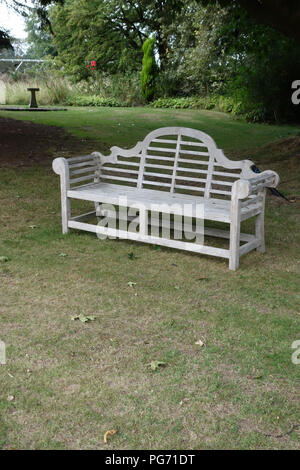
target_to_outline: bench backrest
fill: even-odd
[[[240,178],[243,171],[249,169],[251,163],[244,160],[237,162],[227,159],[222,150],[218,149],[213,139],[208,135],[198,130],[179,127],[159,128],[147,135],[143,142],[139,142],[133,149],[125,150],[115,147],[111,148],[112,154],[102,159],[101,172],[101,180],[117,184],[124,184],[136,187],[138,189],[146,188],[178,193],[179,192],[202,196],[209,198],[213,197],[230,198],[232,185],[234,181]]]

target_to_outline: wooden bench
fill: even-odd
[[[198,130],[179,127],[167,127],[158,129],[148,134],[145,139],[129,150],[113,146],[109,156],[105,156],[98,152],[85,156],[70,158],[56,158],[53,162],[53,170],[60,175],[62,216],[62,225],[63,233],[67,233],[71,228],[84,230],[107,236],[141,241],[229,259],[229,268],[234,271],[239,267],[239,257],[252,250],[265,251],[264,232],[264,212],[266,191],[266,187],[277,187],[280,177],[273,171],[265,171],[257,175],[251,170],[252,162],[248,160],[232,161],[228,159],[210,136]],[[160,213],[180,214],[180,210],[167,208],[171,206],[179,208],[186,206],[192,208],[189,214],[190,220],[195,221],[197,207],[203,207],[201,219],[229,224],[230,230],[211,227],[205,227],[205,235],[229,239],[229,249],[211,246],[201,243],[173,239],[162,236],[149,234],[149,228],[162,226]],[[135,207],[139,212],[139,219],[134,219],[139,227],[139,233],[133,230],[107,227],[94,223],[87,223],[88,218],[98,216],[98,220],[106,214],[103,210],[103,204],[110,204],[120,206],[118,224],[121,220],[121,207]],[[92,201],[95,206],[93,211],[71,218],[70,199]],[[241,233],[241,222],[255,216],[255,234]],[[175,220],[170,220],[169,225],[171,229],[177,229]],[[155,219],[152,212],[154,206],[158,207]]]

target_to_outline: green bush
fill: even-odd
[[[159,98],[150,104],[148,105],[155,108],[191,109],[195,109],[214,110],[232,114],[232,115],[241,117],[251,122],[261,122],[266,120],[267,116],[267,109],[261,104],[248,103],[247,106],[240,101],[237,101],[232,97],[220,95],[212,95],[214,96],[196,97],[164,98]]]
[[[149,105],[155,108],[163,108],[184,109],[211,109],[215,106],[210,107],[209,99],[208,101],[206,98],[190,97],[181,97],[177,98],[159,98]]]
[[[144,41],[142,48],[143,52],[142,69],[141,75],[142,93],[143,97],[147,103],[153,99],[155,91],[155,85],[154,85],[158,70],[156,65],[154,52],[155,42],[155,38],[150,37]]]
[[[140,73],[112,74],[111,75],[95,72],[88,80],[77,83],[76,87],[79,91],[75,95],[88,96],[88,97],[95,96],[105,98],[112,99],[123,105],[121,106],[134,106],[144,103],[141,94],[140,77]]]
[[[113,98],[105,98],[98,96],[94,95],[90,96],[78,95],[72,95],[74,96],[70,96],[66,101],[65,104],[72,106],[93,106],[98,107],[96,106],[111,107],[117,107],[126,106],[126,104],[122,103]]]

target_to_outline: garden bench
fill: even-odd
[[[228,159],[210,136],[198,130],[180,127],[168,127],[155,130],[147,135],[144,140],[131,149],[123,149],[113,146],[108,157],[99,152],[67,159],[57,157],[53,162],[53,170],[60,175],[62,218],[62,229],[65,234],[71,228],[94,232],[100,235],[141,241],[229,259],[229,268],[234,271],[239,267],[239,257],[252,250],[265,251],[264,232],[264,212],[266,191],[266,187],[277,187],[280,178],[275,172],[267,170],[259,174],[254,173],[251,168],[253,164],[250,160],[233,161]],[[161,235],[162,215],[169,213],[169,229],[177,229],[176,215],[182,215],[181,210],[184,206],[189,208],[188,218],[195,225],[197,218],[213,222],[214,228],[205,226],[202,230],[205,236],[220,237],[229,240],[229,249],[212,246],[202,243],[174,239]],[[117,214],[119,227],[107,227],[98,223],[87,223],[88,219],[98,217],[99,222],[105,217],[113,217],[113,211],[104,210],[107,204],[120,208]],[[70,203],[72,199],[91,201],[94,206],[92,211],[72,217]],[[125,216],[124,208],[136,208],[139,215],[128,219],[135,222],[139,232],[120,224]],[[241,223],[255,216],[255,234],[241,233]],[[229,223],[229,230],[216,228],[216,222]],[[155,226],[158,231],[155,236],[149,233]],[[202,212],[197,212],[198,207],[202,208]]]

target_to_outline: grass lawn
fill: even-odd
[[[300,424],[300,367],[291,362],[291,344],[300,338],[299,276],[300,272],[299,245],[300,166],[294,136],[300,133],[296,127],[247,124],[220,113],[201,111],[156,110],[148,108],[73,108],[65,112],[42,113],[0,112],[0,116],[31,120],[38,123],[62,126],[75,135],[99,141],[99,149],[108,149],[111,145],[131,146],[154,128],[170,125],[194,127],[209,133],[228,154],[236,158],[254,155],[261,168],[277,170],[282,178],[281,190],[297,202],[289,203],[268,195],[266,214],[266,255],[253,252],[242,258],[238,272],[230,272],[225,260],[125,241],[100,241],[92,234],[73,231],[66,236],[61,235],[59,189],[59,179],[48,166],[0,169],[0,255],[9,259],[0,263],[0,337],[7,345],[7,365],[0,365],[0,449],[222,449],[300,449],[300,429],[292,426]],[[71,316],[81,314],[96,316],[89,324],[71,320]],[[103,434],[111,428],[119,431],[104,445]],[[153,372],[148,365],[153,359],[167,364]],[[203,347],[194,343],[203,340]]]

